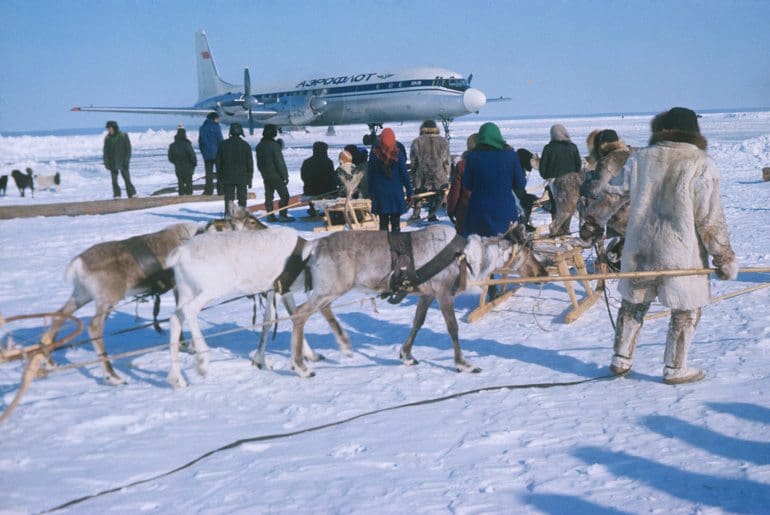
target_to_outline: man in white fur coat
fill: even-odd
[[[621,207],[630,197],[630,210],[621,267],[622,272],[687,269],[708,267],[708,255],[712,256],[717,276],[724,280],[737,278],[738,268],[730,241],[719,191],[719,173],[714,162],[705,151],[707,143],[700,133],[696,114],[692,110],[676,107],[653,118],[650,145],[631,156],[621,173],[603,189],[609,202]],[[655,297],[672,311],[665,347],[663,381],[672,384],[699,381],[705,376],[702,370],[687,365],[687,354],[704,305],[710,303],[710,281],[707,275],[621,279],[619,286],[623,301],[617,317],[613,356],[610,367],[614,373],[621,374],[630,370],[634,351],[645,315]],[[581,238],[591,241],[599,237],[608,220],[615,212],[611,209],[601,209],[599,213],[586,213],[586,221],[581,229]]]

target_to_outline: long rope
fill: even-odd
[[[512,384],[477,388],[434,398],[410,402],[388,407],[372,410],[342,419],[290,432],[271,434],[239,439],[215,449],[207,452],[190,461],[169,471],[123,485],[107,489],[100,492],[75,499],[46,510],[41,513],[47,513],[63,509],[105,495],[167,477],[190,467],[215,454],[238,447],[244,444],[282,439],[335,427],[378,414],[406,408],[428,405],[459,398],[474,394],[506,390],[529,389],[536,388],[543,389],[572,386],[620,377],[614,374],[609,374],[591,378],[573,381],[546,383]]]

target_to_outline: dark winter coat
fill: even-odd
[[[249,144],[238,136],[231,136],[220,145],[217,155],[217,168],[219,171],[220,179],[223,184],[251,184],[253,173],[253,160]]]
[[[206,119],[199,129],[198,145],[203,158],[206,161],[211,161],[216,160],[219,146],[223,143],[223,137],[220,125],[212,120]]]
[[[301,178],[303,182],[303,194],[313,196],[331,193],[336,195],[337,187],[337,182],[336,175],[333,163],[327,154],[328,148],[327,144],[320,142],[316,142],[313,147],[313,156],[303,161],[301,168]]]
[[[580,154],[576,145],[567,139],[563,141],[551,141],[544,147],[540,161],[539,173],[543,179],[554,179],[570,173],[582,171],[582,163]]]
[[[281,145],[278,141],[263,138],[257,145],[255,150],[257,161],[257,166],[264,181],[275,183],[279,181],[285,184],[289,180],[287,168],[282,153]]]
[[[176,175],[181,176],[187,176],[192,175],[197,163],[197,158],[190,141],[185,138],[175,138],[175,141],[169,146],[168,153],[168,160],[174,164]]]
[[[370,153],[367,171],[368,192],[372,201],[372,212],[376,214],[402,214],[408,211],[404,196],[404,189],[407,196],[413,196],[413,190],[406,164],[406,152],[401,145],[398,154],[398,160],[391,164],[387,174],[381,161],[376,157],[374,152]]]
[[[131,157],[131,144],[128,135],[116,129],[115,134],[111,135],[107,134],[104,139],[103,154],[103,160],[105,168],[112,170],[122,169],[127,170],[129,166],[129,162]]]
[[[518,188],[526,188],[526,177],[521,167],[517,153],[511,149],[496,150],[486,145],[478,145],[475,150],[467,153],[462,181],[462,186],[471,193],[461,234],[465,236],[476,234],[483,236],[494,236],[505,232],[513,221],[517,221],[518,214],[511,186]]]

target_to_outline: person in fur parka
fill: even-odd
[[[607,236],[625,236],[630,204],[631,200],[627,199],[618,206],[618,201],[611,193],[603,191],[609,182],[621,172],[629,157],[630,153],[629,147],[620,139],[615,131],[611,129],[605,129],[599,133],[599,139],[595,141],[597,161],[594,170],[586,179],[581,188],[580,192],[586,203],[586,207],[583,213],[583,220],[593,220],[606,217],[605,210],[612,209],[614,213],[607,221]]]
[[[411,166],[410,177],[416,193],[435,192],[445,191],[448,187],[451,159],[448,140],[442,137],[435,121],[427,120],[421,124],[420,134],[412,143],[410,147],[410,158]],[[443,199],[443,195],[437,193],[429,197],[427,201],[429,209],[429,221],[437,221],[436,213]],[[413,207],[412,221],[420,218],[420,202],[416,201]]]
[[[708,267],[708,255],[712,256],[718,278],[725,280],[737,278],[738,268],[731,245],[719,190],[719,173],[713,159],[705,152],[707,142],[700,133],[696,114],[689,109],[677,107],[654,117],[650,145],[631,156],[620,174],[605,187],[606,191],[615,196],[617,208],[631,200],[621,272],[676,270]],[[671,309],[671,317],[665,345],[663,379],[665,383],[674,384],[697,381],[705,376],[701,370],[687,365],[687,354],[704,305],[710,303],[710,280],[706,275],[621,279],[618,288],[623,298],[617,319],[611,370],[619,375],[630,370],[634,351],[646,312],[655,298]],[[581,238],[593,240],[601,233],[601,228],[615,212],[608,208],[597,219],[586,221],[581,229]]]
[[[549,181],[555,204],[555,209],[550,226],[550,236],[559,236],[569,234],[571,220],[577,209],[580,186],[584,179],[581,157],[576,145],[572,142],[564,125],[556,124],[550,128],[551,141],[543,148],[539,171],[542,178]]]

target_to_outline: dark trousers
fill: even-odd
[[[390,225],[390,232],[396,233],[400,233],[400,214],[379,214],[379,229],[384,231],[388,231]]]
[[[125,184],[127,194],[130,199],[136,195],[136,191],[131,181],[128,167],[110,170],[111,174],[113,194],[113,197],[118,198],[121,196],[121,190],[118,181],[118,172],[121,175]]]
[[[231,201],[235,200],[237,194],[238,205],[246,208],[247,194],[247,184],[240,184],[224,183],[222,187],[224,194],[225,210],[225,214],[229,215],[229,205]]]
[[[216,160],[204,160],[205,174],[205,183],[203,195],[212,195],[215,189],[218,196],[222,194],[222,187],[219,180],[218,171],[215,171]]]
[[[177,174],[178,186],[178,192],[180,196],[185,195],[192,195],[193,193],[192,174]]]
[[[274,195],[277,191],[280,199],[279,204],[279,208],[282,208],[288,206],[290,197],[286,186],[281,179],[275,180],[264,180],[265,194],[265,210],[269,212],[273,211],[273,205]],[[287,216],[287,210],[281,209],[280,216]]]

